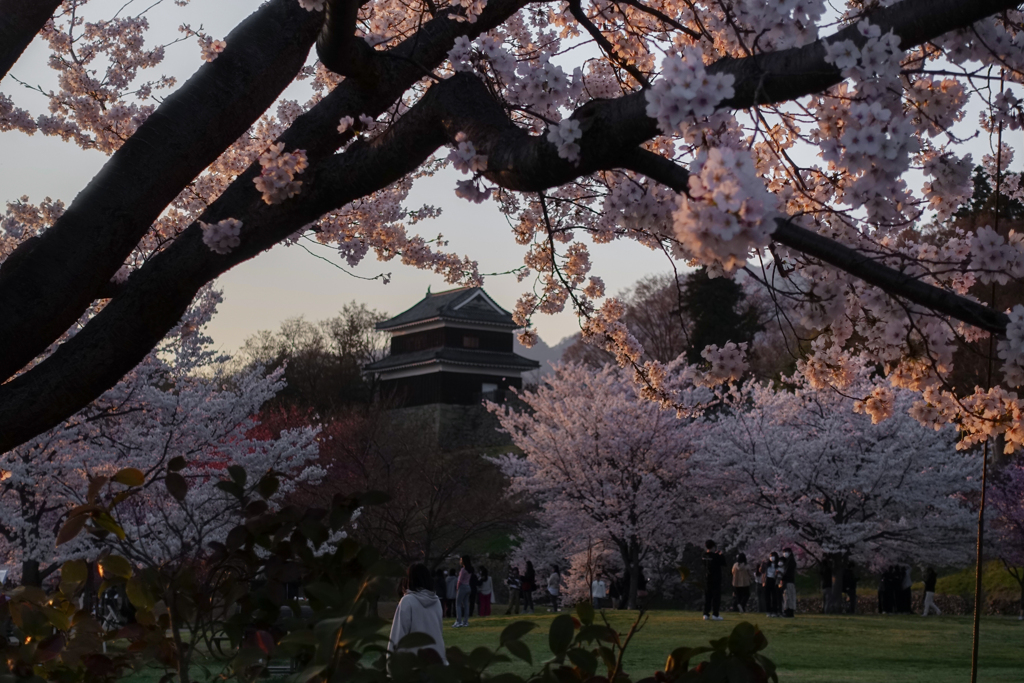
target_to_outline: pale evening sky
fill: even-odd
[[[233,351],[250,335],[261,329],[275,328],[288,317],[303,315],[312,320],[330,317],[346,302],[354,300],[395,315],[420,299],[429,285],[435,292],[451,287],[439,276],[394,262],[380,263],[371,254],[353,273],[370,277],[386,271],[393,275],[389,285],[357,279],[295,247],[280,246],[231,270],[215,282],[226,297],[208,331],[223,351]],[[524,248],[515,243],[506,219],[492,203],[477,205],[454,196],[454,185],[461,175],[450,170],[416,183],[407,206],[414,207],[427,203],[443,208],[442,216],[417,226],[425,237],[443,233],[450,243],[448,249],[478,259],[482,272],[504,272],[521,264]],[[34,203],[48,196],[69,204],[102,165],[107,157],[39,134],[4,133],[0,138],[0,201],[7,202],[26,195]],[[195,0],[184,10],[166,1],[149,12],[152,29],[148,42],[168,42],[180,36],[176,28],[183,22],[200,25],[215,38],[224,37],[237,23],[260,4],[257,0]],[[664,256],[627,240],[608,245],[596,245],[592,251],[593,272],[604,278],[609,293],[614,294],[648,273],[668,271],[670,267]],[[21,86],[14,78],[48,89],[56,83],[46,63],[48,51],[37,39],[0,86],[0,90],[35,115],[46,111],[46,98]],[[166,60],[156,71],[177,77],[180,85],[201,64],[198,45],[191,39],[168,48]],[[519,283],[513,275],[487,277],[484,288],[502,305],[511,310],[518,296],[532,286],[532,279]],[[535,322],[542,339],[551,345],[579,330],[575,316],[568,312],[552,317],[540,316]],[[112,15],[125,1],[94,0],[88,4],[90,18]],[[331,248],[307,243],[311,251],[344,265]],[[305,94],[298,90],[293,97],[303,100]]]

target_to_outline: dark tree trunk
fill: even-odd
[[[33,560],[26,560],[22,562],[22,585],[40,587],[42,583],[42,577],[40,569],[40,562]]]
[[[826,612],[833,614],[839,614],[844,612],[843,584],[848,568],[849,554],[836,554],[828,556],[832,563],[833,571],[833,582],[830,594],[830,603]]]

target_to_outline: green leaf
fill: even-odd
[[[93,518],[95,523],[101,528],[106,530],[116,535],[119,540],[124,540],[126,536],[124,531],[108,513],[100,513]]]
[[[129,562],[125,558],[115,555],[110,555],[100,560],[100,564],[101,570],[104,576],[111,576],[125,579],[129,579],[132,575],[132,568]]]
[[[502,632],[499,639],[500,645],[504,646],[510,641],[518,640],[537,627],[536,623],[528,621],[517,621],[507,626]]]
[[[675,648],[668,658],[665,665],[665,672],[671,677],[677,677],[688,670],[689,662],[693,657],[712,651],[711,647],[699,647],[695,648],[685,647]]]
[[[511,640],[504,644],[504,645],[509,652],[514,656],[524,661],[528,664],[532,665],[532,654],[529,647],[525,643],[520,640]]]
[[[239,499],[244,498],[244,489],[236,483],[232,481],[223,480],[216,483],[216,488],[225,492]]]
[[[138,575],[130,577],[126,585],[126,593],[129,600],[135,607],[147,611],[153,610],[156,601],[148,587]]]
[[[732,654],[744,657],[752,655],[756,650],[755,642],[757,631],[756,627],[752,624],[748,622],[742,622],[735,626],[729,637],[729,648]]]
[[[167,490],[174,499],[180,502],[186,498],[188,490],[188,484],[185,478],[181,475],[172,471],[165,476],[165,485]]]
[[[419,632],[414,632],[408,634],[401,639],[397,644],[397,649],[408,650],[417,649],[430,646],[435,644],[435,640],[428,634]]]
[[[258,489],[259,495],[265,499],[271,498],[280,489],[280,481],[278,477],[272,473],[268,473],[261,478],[258,484]]]
[[[584,680],[591,677],[596,670],[598,663],[597,657],[585,649],[579,648],[572,648],[566,653],[568,658],[575,666],[579,668],[584,675]]]
[[[584,600],[576,605],[576,611],[581,623],[585,625],[592,625],[595,615],[595,611],[592,602],[589,600]]]
[[[552,622],[549,632],[549,646],[553,654],[557,656],[563,656],[574,638],[575,628],[572,617],[565,614],[556,617]]]
[[[88,566],[83,560],[73,560],[64,563],[61,568],[60,585],[60,590],[67,598],[73,596],[85,583],[88,579]]]
[[[142,486],[145,481],[145,477],[142,471],[136,468],[124,468],[119,471],[113,476],[112,480],[117,483],[127,486],[133,487]]]
[[[109,481],[107,477],[99,476],[100,477],[90,478],[87,494],[87,503],[96,503],[100,492],[107,483]]]
[[[247,473],[245,469],[239,465],[232,465],[227,468],[227,471],[232,481],[239,485],[241,488],[245,486],[247,478]]]
[[[171,459],[168,464],[168,471],[174,473],[179,472],[187,466],[187,462],[185,458],[181,456],[178,456]]]

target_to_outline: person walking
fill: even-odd
[[[473,572],[471,557],[467,555],[460,558],[460,563],[461,567],[457,578],[456,591],[456,621],[453,627],[468,627],[469,623],[468,619],[470,602],[470,583]]]
[[[747,559],[744,553],[739,553],[737,559],[732,568],[733,605],[732,606],[733,611],[744,613],[750,597],[750,587],[753,581],[750,569],[747,563]]]
[[[506,583],[509,593],[509,601],[505,613],[506,616],[514,614],[518,615],[520,611],[520,596],[521,580],[518,567],[510,565],[507,574]]]
[[[560,600],[560,587],[561,577],[557,565],[552,565],[552,571],[547,580],[547,591],[551,599],[551,612],[560,612],[559,598]]]
[[[783,611],[783,617],[792,618],[795,616],[796,606],[796,590],[795,586],[796,570],[796,561],[793,552],[790,548],[784,548],[783,553],[784,566],[782,578],[784,606]]]
[[[491,615],[491,608],[493,589],[493,582],[486,567],[481,567],[479,571],[478,588],[477,587],[479,607],[478,611],[479,617],[486,617]]]
[[[831,601],[833,582],[833,569],[831,561],[826,557],[819,562],[819,568],[820,586],[822,594],[822,614],[827,614],[831,612]]]
[[[778,617],[781,613],[778,585],[778,574],[779,558],[776,551],[772,551],[765,565],[765,579],[764,588],[767,606],[767,617]]]
[[[521,594],[524,614],[534,614],[533,591],[537,588],[536,579],[536,573],[531,560],[527,561],[526,566],[521,583]]]
[[[937,579],[937,575],[933,567],[929,567],[926,572],[924,580],[924,600],[922,618],[929,615],[930,610],[934,609],[937,616],[941,616],[942,612],[934,602],[934,596]]]
[[[848,599],[847,614],[857,614],[857,586],[858,578],[854,561],[850,560],[843,575],[843,582],[842,589]]]
[[[399,602],[394,616],[389,638],[388,651],[389,657],[398,652],[408,651],[417,654],[430,650],[431,656],[436,655],[443,664],[447,665],[443,635],[443,609],[434,589],[436,582],[424,564],[413,564],[408,568],[406,592]],[[410,633],[424,633],[433,639],[433,644],[413,649],[399,648],[398,644]]]
[[[717,551],[715,541],[707,540],[705,544],[706,549],[701,558],[704,567],[705,579],[705,594],[703,620],[723,620],[719,613],[720,609],[722,586],[722,570],[725,566],[725,562],[721,552]]]
[[[449,569],[446,579],[446,598],[445,605],[446,609],[445,616],[450,619],[455,616],[456,593],[457,579],[457,574],[455,569]]]

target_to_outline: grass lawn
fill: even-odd
[[[765,653],[778,664],[781,683],[963,683],[969,680],[971,652],[971,617],[960,617],[799,615],[794,619],[769,619],[761,615],[751,615],[770,641]],[[666,655],[676,647],[706,645],[709,639],[727,635],[742,615],[726,614],[723,622],[704,622],[696,612],[655,611],[627,650],[626,669],[636,680],[663,668]],[[1009,617],[985,617],[982,622],[980,683],[1024,683],[1024,623]],[[502,616],[471,620],[470,628],[452,629],[446,619],[445,644],[469,651],[480,645],[497,646],[499,632],[514,619]],[[527,617],[539,624],[539,628],[525,639],[533,651],[535,663],[547,660],[547,629],[552,616],[539,614]],[[625,632],[636,612],[608,612],[612,625]],[[508,667],[524,674],[529,669],[523,662]]]

